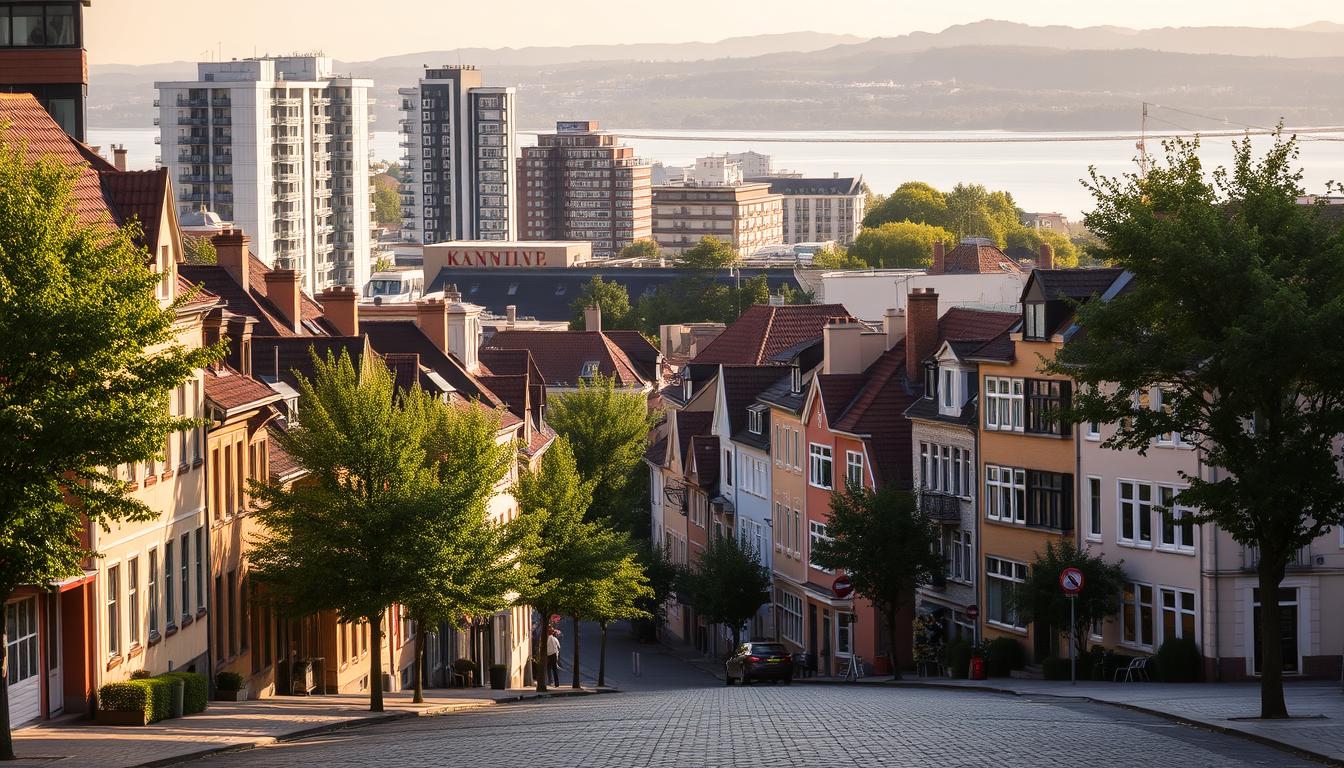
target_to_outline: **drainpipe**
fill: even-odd
[[[1218,528],[1215,526],[1210,534],[1213,541],[1213,572],[1212,585],[1214,612],[1213,633],[1213,654],[1215,661],[1214,677],[1216,682],[1223,682],[1221,659],[1220,627],[1221,623],[1220,603],[1221,585],[1219,575],[1220,568],[1218,552],[1219,536]],[[1217,469],[1209,466],[1211,476],[1208,481],[1213,482],[1217,480]],[[1199,471],[1202,476],[1205,466],[1201,456],[1199,460]],[[1203,556],[1201,551],[1201,560]]]
[[[972,428],[973,446],[975,462],[975,482],[972,492],[972,510],[975,533],[976,561],[972,592],[974,603],[977,607],[978,615],[973,621],[974,625],[972,643],[977,645],[983,636],[982,627],[985,620],[985,606],[981,605],[982,583],[984,568],[983,540],[982,535],[983,523],[981,514],[983,465],[981,454],[980,425],[983,414],[983,391],[977,395],[977,404],[976,425]],[[977,382],[979,390],[983,388],[983,383]],[[976,374],[978,378],[980,367],[976,366]]]

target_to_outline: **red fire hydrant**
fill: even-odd
[[[983,680],[987,679],[984,657],[978,656],[974,656],[970,659],[969,674],[969,679],[974,680]]]

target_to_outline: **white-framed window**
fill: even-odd
[[[1169,390],[1162,388],[1153,389],[1152,405],[1153,409],[1169,414],[1172,412],[1171,402],[1173,397]],[[1180,431],[1161,433],[1156,440],[1157,445],[1175,447],[1184,445]]]
[[[159,632],[159,612],[160,608],[158,586],[158,550],[152,547],[148,554],[147,584],[148,592],[148,603],[147,601],[149,630],[151,642]]]
[[[139,568],[139,557],[130,557],[127,562],[127,593],[129,644],[132,649],[141,643],[140,629],[139,594],[138,586]]]
[[[1174,638],[1184,638],[1197,639],[1196,595],[1193,591],[1162,587],[1159,588],[1162,634],[1159,642]]]
[[[1027,564],[990,556],[986,556],[986,620],[992,624],[1020,630],[1025,629],[1025,624],[1019,617],[1014,607],[1015,593],[1025,581],[1027,574]]]
[[[786,452],[783,440],[781,436],[783,431],[779,423],[772,425],[772,452],[774,460],[776,466],[783,466],[783,459]]]
[[[1121,626],[1121,642],[1127,645],[1151,649],[1154,644],[1154,616],[1153,589],[1151,585],[1135,582],[1127,582],[1122,591],[1122,607],[1120,616]]]
[[[1100,541],[1102,537],[1102,502],[1101,498],[1102,488],[1102,478],[1094,476],[1087,476],[1089,526],[1087,532],[1087,539]]]
[[[724,449],[724,481],[727,486],[733,486],[733,471],[734,467],[733,454],[732,449]]]
[[[1047,338],[1046,313],[1046,302],[1032,302],[1024,304],[1024,331],[1023,335],[1025,339],[1034,339],[1039,340]]]
[[[757,435],[762,434],[764,419],[765,406],[751,406],[748,410],[748,428],[750,432]]]
[[[943,413],[955,412],[959,404],[957,389],[958,372],[950,368],[941,368],[940,395],[940,408]]]
[[[1100,441],[1100,422],[1090,421],[1084,424],[1084,438],[1089,441]]]
[[[1118,519],[1117,538],[1120,543],[1132,546],[1152,548],[1152,513],[1153,489],[1150,484],[1121,479],[1118,483],[1118,500],[1117,509]]]
[[[772,535],[776,551],[784,551],[787,539],[787,526],[788,522],[785,517],[784,509],[781,503],[777,501],[773,505],[774,513],[771,521]]]
[[[782,589],[777,591],[777,606],[779,610],[780,631],[784,638],[798,645],[803,643],[803,607],[801,598]]]
[[[791,429],[792,435],[790,451],[791,459],[791,465],[795,471],[801,472],[801,430],[796,427]]]
[[[974,556],[972,542],[972,533],[966,530],[954,529],[947,533],[944,551],[947,569],[946,574],[947,578],[964,583],[970,583],[974,577]]]
[[[809,443],[809,482],[812,486],[825,489],[833,489],[833,468],[832,447],[811,443]]]
[[[860,452],[846,451],[846,483],[858,486],[863,486],[863,468],[864,470],[863,456]]]
[[[984,424],[986,430],[1011,431],[1023,432],[1024,388],[1023,379],[1014,378],[986,376],[984,390]]]
[[[120,569],[119,565],[112,565],[107,568],[107,598],[106,608],[107,614],[107,645],[109,658],[120,655]]]
[[[985,476],[984,506],[987,519],[1016,524],[1026,525],[1026,489],[1025,470],[1009,467],[993,465],[985,465]]]
[[[1195,548],[1195,535],[1193,523],[1189,521],[1190,510],[1174,503],[1175,496],[1180,492],[1175,486],[1158,485],[1158,503],[1163,510],[1161,514],[1159,545],[1160,549],[1184,552],[1193,552]]]
[[[822,567],[818,565],[813,558],[816,546],[819,541],[830,541],[827,531],[827,525],[813,521],[808,521],[809,535],[809,562],[812,567],[826,573],[833,573],[833,570]]]
[[[3,605],[6,636],[7,682],[11,687],[22,681],[30,680],[40,674],[38,620],[36,597],[26,597]]]
[[[853,636],[854,614],[847,612],[842,611],[837,612],[835,653],[839,656],[850,656],[853,652]]]
[[[691,492],[688,488],[688,492],[692,497],[690,507],[691,522],[699,527],[703,528],[706,526],[707,510],[707,497],[700,493]]]

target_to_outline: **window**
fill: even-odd
[[[198,611],[206,609],[206,596],[203,579],[204,579],[203,564],[203,548],[202,543],[203,529],[198,527],[195,532],[195,577],[198,607]]]
[[[1191,591],[1167,588],[1159,588],[1161,597],[1162,641],[1173,638],[1196,639],[1196,624],[1195,593]]]
[[[725,484],[729,486],[733,485],[733,459],[731,449],[724,449],[724,478]]]
[[[238,652],[239,616],[237,602],[237,571],[229,571],[226,582],[227,594],[227,633],[229,653],[230,657],[236,656]]]
[[[827,534],[827,529],[826,525],[813,521],[809,521],[808,525],[809,529],[809,559],[810,565],[818,570],[828,573],[834,573],[831,569],[824,568],[815,562],[814,557],[816,546],[819,541],[830,541],[830,537]]]
[[[1102,535],[1101,490],[1101,478],[1093,476],[1087,477],[1088,485],[1088,495],[1089,525],[1087,531],[1087,538],[1094,540],[1100,540]]]
[[[1015,431],[1023,431],[1023,380],[1000,377],[985,377],[985,409],[984,422],[986,430]]]
[[[1009,523],[1026,524],[1026,475],[1025,470],[999,466],[987,465],[985,469],[985,485],[984,506],[987,519]]]
[[[1118,507],[1119,522],[1118,541],[1133,546],[1152,547],[1152,485],[1124,480],[1119,482]]]
[[[1154,391],[1156,396],[1152,404],[1154,408],[1169,416],[1173,409],[1171,404],[1174,400],[1174,394],[1169,390],[1160,388]],[[1156,440],[1158,445],[1169,446],[1176,446],[1183,445],[1180,432],[1167,432],[1159,435]]]
[[[112,565],[107,568],[107,627],[108,657],[118,656],[120,652],[120,628],[119,624],[120,612],[119,602],[120,590],[120,573],[118,565]]]
[[[971,532],[959,529],[953,529],[947,535],[947,539],[944,545],[944,551],[946,555],[947,578],[969,584],[974,578],[974,559]]]
[[[180,536],[181,586],[181,614],[185,617],[191,614],[189,573],[190,533],[185,533]]]
[[[853,651],[852,637],[854,620],[854,614],[842,611],[837,613],[836,636],[836,654],[844,656],[852,655]]]
[[[1085,440],[1093,441],[1100,441],[1100,422],[1090,421],[1085,424],[1084,433]]]
[[[1048,331],[1046,321],[1046,305],[1043,301],[1024,304],[1024,339],[1046,340]]]
[[[1061,435],[1066,433],[1067,425],[1059,412],[1068,406],[1071,386],[1069,382],[1033,379],[1027,381],[1028,393],[1026,431],[1031,433]]]
[[[792,394],[799,394],[801,391],[802,376],[800,366],[794,365],[791,369],[790,390]]]
[[[159,632],[159,612],[158,575],[158,551],[152,548],[148,555],[147,585],[148,591],[148,612],[150,640],[153,641]]]
[[[825,489],[833,488],[832,479],[832,451],[831,447],[811,443],[809,447],[810,460],[809,467],[809,482],[813,486]]]
[[[1025,629],[1025,623],[1019,618],[1013,605],[1015,593],[1020,584],[1024,583],[1027,575],[1027,566],[1023,563],[992,557],[986,557],[986,620],[993,624],[1018,629]]]
[[[944,367],[941,371],[941,406],[944,411],[952,410],[956,408],[956,389],[955,385],[957,376],[957,371],[950,369]]]
[[[1121,624],[1122,630],[1122,644],[1151,648],[1153,644],[1153,589],[1151,585],[1129,582],[1124,585],[1122,596]]]
[[[938,386],[937,366],[927,362],[924,367],[924,394],[925,398],[932,400],[936,398]]]
[[[227,645],[226,638],[227,632],[226,617],[218,614],[211,623],[215,630],[215,645],[217,649],[217,657],[222,660],[226,658]],[[222,575],[215,575],[214,580],[214,589],[216,605],[225,605],[225,599]]]
[[[28,597],[4,605],[5,636],[7,665],[7,681],[10,687],[40,675],[38,621],[36,598]],[[11,691],[11,708],[13,705],[13,691]]]
[[[1073,531],[1072,496],[1072,474],[1037,471],[1028,471],[1027,476],[1028,494],[1027,525],[1064,531]]]
[[[174,580],[175,576],[174,565],[174,542],[170,540],[164,544],[164,598],[166,625],[170,627],[175,626],[174,613]]]
[[[859,486],[863,486],[863,454],[851,451],[846,451],[846,480],[847,484]]]
[[[784,638],[798,645],[803,643],[803,624],[802,601],[798,596],[779,589],[777,606],[780,614],[780,631]]]
[[[1160,548],[1193,553],[1195,547],[1193,523],[1189,519],[1189,509],[1174,504],[1174,499],[1179,492],[1177,488],[1160,484],[1158,488],[1158,501],[1161,508],[1161,530],[1159,544]]]
[[[748,428],[751,433],[759,435],[763,433],[763,427],[765,408],[760,406],[754,406],[748,409]]]
[[[139,568],[138,557],[131,557],[127,563],[127,591],[129,642],[132,648],[140,644],[140,624],[138,584]]]

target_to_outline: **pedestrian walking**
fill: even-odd
[[[560,655],[561,648],[558,630],[551,629],[548,634],[546,642],[547,660],[547,664],[553,686],[559,687]]]

